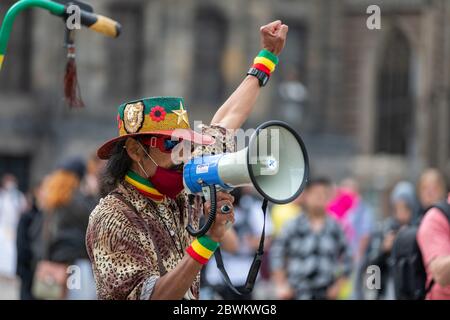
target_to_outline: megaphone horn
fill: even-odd
[[[248,146],[238,152],[193,158],[185,164],[183,176],[186,189],[190,194],[203,194],[207,200],[211,200],[211,210],[206,224],[199,230],[194,230],[191,226],[187,226],[189,233],[194,236],[200,236],[205,234],[214,221],[216,212],[215,199],[215,189],[229,191],[236,187],[248,185],[253,185],[264,198],[274,203],[282,204],[290,202],[299,196],[306,184],[309,173],[309,162],[305,145],[297,132],[283,121],[269,121],[259,126],[250,138]]]

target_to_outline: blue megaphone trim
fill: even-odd
[[[225,190],[232,190],[229,186],[223,182],[219,175],[218,169],[218,165],[219,161],[223,156],[225,154],[220,154],[218,155],[206,156],[194,158],[192,159],[184,165],[183,176],[184,181],[187,188],[193,193],[202,193],[202,187],[206,185],[214,185],[221,188]]]

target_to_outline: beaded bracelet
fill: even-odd
[[[254,60],[253,63],[253,68],[255,68],[265,73],[270,76],[270,74],[275,70],[277,63],[278,65],[279,60],[277,56],[271,52],[265,49],[262,49]]]
[[[212,240],[208,236],[204,235],[194,240],[190,246],[185,250],[192,258],[198,262],[203,265],[207,263],[214,253],[215,250],[219,247],[219,243]]]

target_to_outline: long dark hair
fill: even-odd
[[[125,138],[124,140],[117,142],[112,151],[110,158],[109,158],[101,177],[101,186],[100,191],[102,198],[108,194],[117,187],[118,183],[123,180],[126,174],[130,168],[132,163],[132,159],[129,156],[125,148]]]

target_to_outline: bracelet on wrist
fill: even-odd
[[[279,61],[278,57],[271,52],[266,49],[262,49],[254,60],[253,63],[253,67],[259,70],[264,72],[269,76],[275,69]]]
[[[259,81],[261,87],[265,86],[269,79],[271,74],[275,69],[279,61],[278,57],[271,52],[266,49],[262,49],[254,60],[252,66],[247,73],[247,75],[251,75],[256,77]]]
[[[214,241],[206,235],[199,237],[193,241],[191,245],[185,250],[192,258],[198,262],[203,265],[207,263],[214,253],[215,250],[219,247],[219,243]]]

